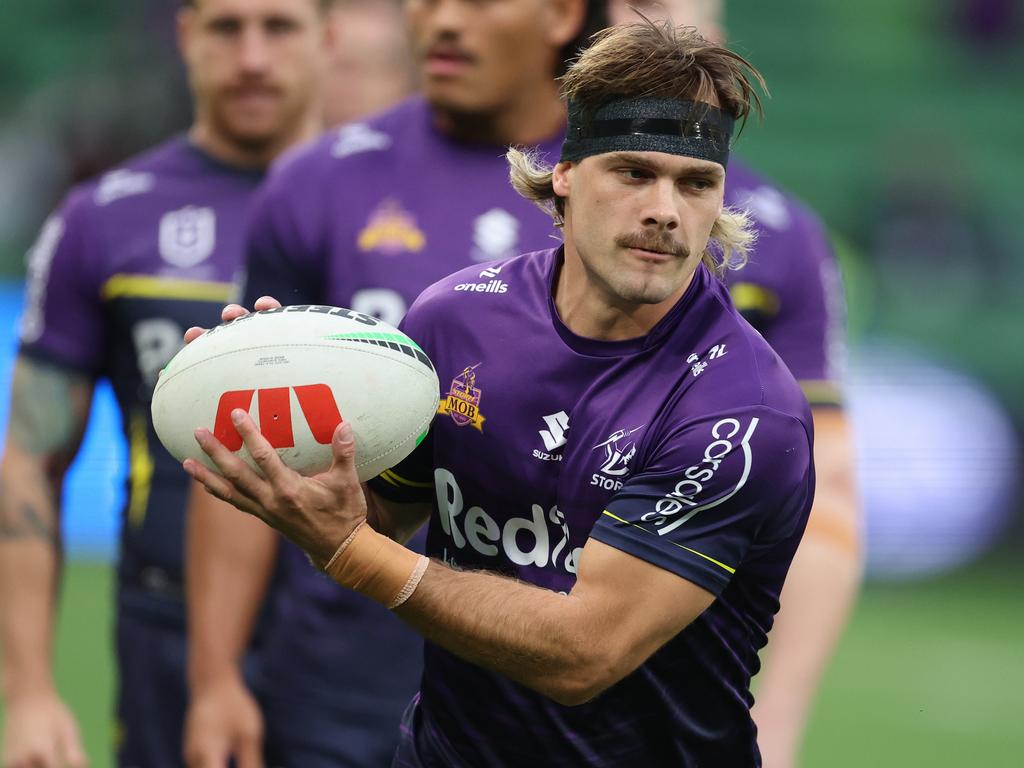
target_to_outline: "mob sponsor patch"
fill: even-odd
[[[471,426],[482,432],[485,418],[480,410],[480,403],[482,396],[482,391],[476,386],[476,371],[480,363],[465,367],[461,374],[455,377],[452,381],[448,392],[440,403],[438,409],[438,414],[450,416],[457,426]]]

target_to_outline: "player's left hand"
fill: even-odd
[[[286,466],[247,413],[239,408],[231,413],[232,421],[254,461],[263,473],[263,478],[239,457],[230,451],[206,428],[197,429],[195,435],[200,446],[216,465],[223,476],[218,475],[194,459],[185,459],[183,468],[213,495],[262,520],[279,531],[305,551],[317,566],[322,568],[358,524],[366,519],[367,503],[355,469],[355,444],[351,426],[343,422],[336,428],[332,440],[333,464],[326,472],[306,478]]]

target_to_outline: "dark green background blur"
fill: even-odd
[[[763,70],[772,92],[764,125],[750,124],[738,143],[738,152],[820,212],[836,240],[846,280],[853,340],[895,339],[975,378],[992,391],[1010,415],[1018,437],[1024,430],[1024,149],[1024,5],[1020,0],[871,0],[827,3],[813,0],[731,0],[726,18],[731,45]],[[825,686],[810,730],[806,766],[1015,766],[1024,764],[1024,736],[1020,713],[1024,690],[1024,627],[1020,495],[1013,523],[999,546],[968,567],[929,581],[869,584]],[[188,124],[188,102],[170,31],[175,0],[3,0],[0,10],[0,276],[23,276],[23,255],[45,215],[72,182],[92,175]],[[107,768],[111,734],[110,573],[106,564],[73,564],[63,604],[58,670],[63,690],[80,716],[94,767]]]

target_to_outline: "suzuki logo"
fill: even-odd
[[[569,428],[569,418],[565,411],[560,411],[554,414],[544,416],[543,420],[548,428],[547,430],[540,430],[539,433],[544,443],[546,450],[550,452],[560,447],[565,445],[567,441],[566,434]]]
[[[285,448],[294,447],[291,410],[291,391],[295,392],[302,413],[316,442],[325,445],[330,443],[335,429],[342,419],[330,387],[325,384],[314,384],[305,386],[242,390],[225,392],[220,398],[215,418],[214,435],[229,451],[236,452],[242,447],[243,441],[231,420],[231,412],[235,409],[250,410],[254,394],[258,403],[258,424],[262,434],[274,448]]]

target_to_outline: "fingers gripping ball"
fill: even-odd
[[[327,470],[332,461],[331,438],[342,418],[352,426],[356,445],[356,469],[360,481],[366,481],[405,458],[424,437],[439,403],[439,383],[431,361],[415,342],[390,325],[369,316],[342,308],[303,305],[277,308],[250,314],[216,327],[181,350],[162,372],[152,399],[153,424],[160,441],[177,460],[192,458],[217,471],[196,442],[193,431],[201,426],[211,430],[223,445],[256,468],[231,420],[232,409],[246,410],[286,465],[306,476]]]

